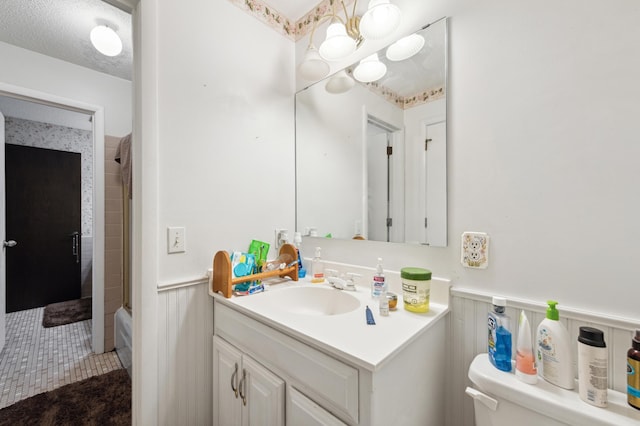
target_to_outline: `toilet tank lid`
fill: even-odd
[[[469,368],[468,376],[476,389],[486,393],[495,398],[507,400],[515,404],[571,425],[637,425],[640,420],[640,411],[634,409],[627,404],[626,394],[608,389],[608,408],[599,408],[583,402],[579,397],[577,390],[577,382],[574,390],[566,390],[551,384],[540,377],[536,385],[527,384],[518,379],[513,372],[507,373],[499,370],[491,364],[486,353],[477,355],[472,362]]]

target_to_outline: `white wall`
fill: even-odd
[[[450,61],[449,66],[448,111],[449,246],[444,249],[415,246],[404,247],[347,241],[304,240],[303,253],[309,257],[313,246],[322,245],[324,258],[374,266],[377,256],[385,257],[385,266],[396,270],[408,264],[429,267],[435,275],[453,279],[454,286],[481,289],[490,293],[510,295],[541,302],[554,297],[562,305],[640,320],[635,250],[640,234],[637,220],[640,202],[637,136],[640,132],[640,78],[640,56],[634,54],[640,34],[640,4],[635,0],[617,0],[609,2],[576,0],[527,2],[452,0],[434,0],[427,3],[398,0],[405,19],[401,33],[444,16],[449,16]],[[460,237],[463,231],[485,231],[491,236],[489,269],[483,270],[464,269],[459,263]],[[298,53],[304,49],[304,39],[296,47]]]
[[[247,249],[252,239],[273,242],[275,227],[294,229],[294,200],[293,43],[227,1],[215,2],[200,0],[188,7],[178,2],[164,2],[159,7],[159,29],[175,29],[158,33],[158,68],[159,168],[158,233],[159,285],[173,284],[204,276],[217,250]],[[167,255],[166,234],[168,226],[186,226],[186,253]]]
[[[294,229],[294,43],[227,1],[192,0],[187,7],[179,2],[142,0],[134,17],[139,29],[138,71],[140,78],[136,100],[141,109],[135,132],[142,143],[134,147],[134,182],[133,215],[134,219],[133,262],[134,342],[133,415],[138,424],[211,424],[211,376],[206,374],[211,363],[212,299],[207,295],[205,275],[217,250],[247,249],[252,239],[272,242],[274,227]],[[167,255],[167,226],[186,227],[186,253]],[[194,342],[207,342],[200,350],[194,350]],[[191,324],[203,324],[195,332]],[[187,377],[198,377],[195,383]]]
[[[123,136],[132,131],[132,82],[114,77],[5,43],[0,41],[0,57],[2,61],[0,68],[0,82],[9,84],[93,105],[104,107],[105,121],[105,135]]]

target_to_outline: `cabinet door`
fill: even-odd
[[[242,426],[285,426],[285,385],[284,381],[247,355],[243,355],[241,396],[243,396],[243,411]]]
[[[213,421],[214,426],[236,426],[241,424],[242,408],[239,392],[237,392],[242,372],[242,355],[240,351],[231,345],[214,335],[213,342]]]
[[[289,426],[345,426],[347,425],[291,386],[289,386],[287,394],[287,418]]]

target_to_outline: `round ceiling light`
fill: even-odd
[[[110,56],[111,57],[116,56],[122,52],[123,45],[121,40],[114,30],[104,25],[99,25],[92,29],[90,35],[90,39],[94,47],[101,53],[106,56]]]
[[[400,61],[405,60],[415,55],[421,50],[425,43],[425,38],[418,34],[413,34],[400,39],[391,45],[390,45],[386,52],[386,57],[392,61]]]

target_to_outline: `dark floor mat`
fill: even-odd
[[[43,327],[52,327],[76,322],[86,320],[92,318],[92,298],[84,298],[75,300],[68,301],[50,304],[45,306],[43,317]]]
[[[37,425],[131,425],[131,382],[126,369],[118,369],[102,375],[91,377],[82,381],[66,385],[52,391],[33,396],[0,410],[0,426]]]

